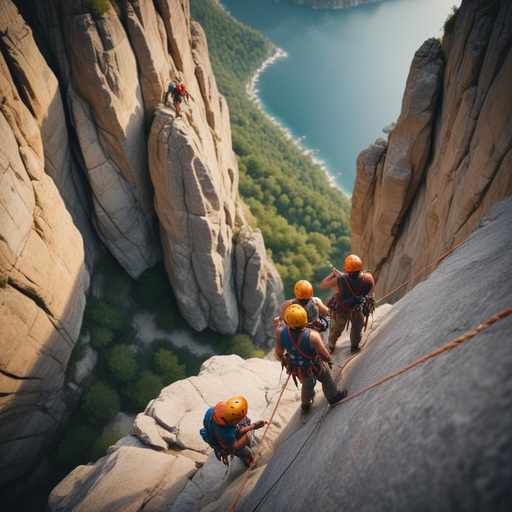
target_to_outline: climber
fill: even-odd
[[[347,393],[346,389],[338,389],[330,370],[332,363],[331,357],[323,344],[319,333],[306,327],[308,319],[305,309],[300,304],[291,304],[284,313],[284,319],[287,325],[276,329],[274,336],[275,342],[275,358],[281,361],[282,365],[293,378],[297,386],[297,377],[302,384],[301,395],[301,411],[304,415],[309,412],[314,395],[314,387],[317,380],[321,382],[324,395],[331,406],[336,404],[346,397]],[[329,368],[325,366],[324,361],[328,364]]]
[[[167,92],[165,93],[165,97],[164,102],[165,106],[169,106],[170,102],[169,101],[169,97],[170,95],[172,99],[172,94],[176,86],[176,84],[175,82],[171,80],[168,86]]]
[[[320,285],[322,289],[334,288],[335,293],[328,303],[331,319],[331,328],[329,338],[329,352],[333,354],[338,339],[348,322],[352,323],[350,334],[351,348],[351,353],[357,353],[360,349],[360,343],[362,336],[362,331],[369,316],[375,308],[374,289],[374,279],[369,271],[363,272],[362,260],[356,255],[349,255],[344,262],[344,274],[331,267],[333,272],[322,281]]]
[[[205,415],[203,422],[204,427],[200,431],[201,437],[213,448],[218,461],[222,460],[224,464],[229,465],[228,460],[229,455],[238,457],[243,461],[246,467],[249,467],[253,461],[253,453],[250,447],[250,441],[248,436],[248,432],[261,428],[267,423],[261,420],[251,424],[250,420],[246,415],[248,411],[248,404],[244,397],[238,396],[230,398],[227,402],[220,402],[215,406],[208,409]]]
[[[172,95],[174,102],[174,106],[177,113],[177,117],[181,117],[180,108],[183,99],[185,99],[188,105],[188,101],[191,96],[189,93],[185,83],[182,82],[176,86],[173,91]]]
[[[319,332],[324,332],[329,328],[328,309],[321,299],[313,296],[313,288],[310,282],[303,280],[299,280],[294,287],[295,299],[286,300],[281,306],[280,311],[280,316],[273,319],[272,325],[276,325],[280,323],[284,324],[283,320],[286,309],[292,304],[299,304],[305,309],[308,316],[308,324],[305,326]]]

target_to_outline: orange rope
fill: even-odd
[[[379,386],[384,383],[392,379],[414,367],[427,361],[446,351],[454,348],[468,339],[472,338],[478,333],[486,329],[499,320],[511,314],[512,314],[512,307],[510,307],[491,317],[485,322],[472,331],[470,331],[452,341],[448,344],[440,348],[409,365],[377,382],[352,395],[337,403],[333,407],[343,404],[368,391]]]
[[[378,300],[377,299],[376,304],[382,301],[400,289],[408,284],[412,281],[417,277],[437,263],[446,257],[454,251],[463,244],[465,240],[464,240],[448,251],[433,262],[408,280]]]
[[[233,512],[240,498],[244,488],[246,484],[250,473],[254,465],[261,446],[264,440],[268,430],[271,424],[287,385],[290,379],[291,375],[290,373],[282,389],[275,406],[271,416],[253,457],[253,459],[247,471],[243,482],[228,512]]]

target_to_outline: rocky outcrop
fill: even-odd
[[[512,104],[509,99],[509,84],[512,77],[512,8],[507,1],[491,8],[485,0],[468,0],[463,2],[457,14],[453,33],[445,34],[442,45],[446,64],[442,62],[440,44],[434,40],[427,41],[416,54],[412,64],[399,119],[387,142],[380,139],[359,155],[351,219],[352,251],[362,256],[365,266],[372,269],[377,279],[377,295],[383,295],[466,238],[481,218],[495,204],[512,193]],[[391,298],[396,300],[417,284],[416,280]]]
[[[0,363],[0,483],[12,480],[24,473],[42,454],[55,433],[59,430],[65,407],[62,397],[65,370],[71,351],[78,336],[84,307],[88,276],[85,266],[83,241],[54,182],[45,172],[48,166],[55,172],[66,168],[66,152],[57,152],[54,162],[44,146],[58,147],[53,137],[55,111],[59,112],[60,98],[50,71],[40,58],[30,32],[11,22],[14,10],[11,4],[3,2],[0,8],[0,45],[3,51],[0,55],[0,165],[2,185],[0,189],[0,348],[2,355]],[[30,72],[41,73],[48,79],[35,96],[32,112],[25,103],[34,86]]]

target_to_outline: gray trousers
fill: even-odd
[[[343,332],[345,328],[346,324],[350,317],[350,310],[337,310],[335,318],[331,320],[329,342],[329,346],[333,348],[336,346],[336,342]],[[357,348],[362,338],[362,332],[365,323],[365,319],[361,311],[357,312],[353,311],[352,315],[350,335],[351,347],[353,348]]]
[[[233,453],[233,455],[239,458],[245,463],[245,461],[253,456],[253,452],[248,443],[244,447],[237,451]]]
[[[338,387],[328,367],[323,363],[324,370],[322,374],[316,378],[322,385],[323,393],[327,400],[334,398],[338,391]],[[301,399],[301,403],[304,405],[309,405],[312,399],[315,383],[315,377],[311,377],[307,376],[302,378]]]

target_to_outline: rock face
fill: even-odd
[[[364,266],[375,271],[377,295],[383,295],[465,239],[484,214],[495,204],[512,193],[512,105],[509,85],[512,78],[512,9],[508,1],[491,10],[485,0],[468,0],[463,2],[458,12],[453,33],[446,33],[443,39],[444,63],[439,43],[435,40],[426,41],[414,57],[397,126],[387,141],[380,139],[359,155],[351,219],[352,250],[363,258]],[[415,285],[416,281],[392,297],[395,301]]]
[[[489,510],[508,511],[512,503],[512,491],[509,484],[512,467],[512,446],[509,438],[512,427],[512,378],[511,315],[459,346],[334,409],[318,414],[299,432],[278,449],[252,492],[238,510],[285,510],[291,501],[304,510]],[[344,371],[343,385],[354,393],[415,361],[470,330],[511,304],[512,198],[495,206],[472,235],[424,282],[395,304],[378,332],[354,363]],[[489,262],[485,273],[478,271],[483,262]],[[229,510],[227,505],[215,510]]]
[[[0,134],[0,169],[1,173],[0,202],[0,348],[2,355],[0,363],[0,482],[6,482],[23,474],[42,454],[55,433],[59,430],[65,407],[62,396],[65,369],[72,349],[78,337],[89,278],[85,267],[83,240],[70,215],[55,183],[45,172],[50,166],[52,172],[71,171],[66,137],[61,148],[53,137],[62,133],[55,133],[62,107],[54,77],[39,54],[31,34],[25,25],[19,25],[15,8],[8,2],[2,2],[0,9]],[[32,97],[33,80],[38,73],[42,75],[44,84]],[[33,97],[32,112],[25,103],[26,99]],[[48,147],[59,148],[55,153],[47,151]],[[64,185],[65,190],[71,193],[75,189]]]
[[[232,150],[228,108],[223,97],[219,94],[209,61],[207,43],[201,27],[190,21],[188,0],[136,0],[122,3],[121,13],[115,11],[113,2],[95,3],[98,13],[87,0],[3,0],[0,4],[0,146],[2,182],[0,189],[0,291],[1,297],[0,340],[3,356],[0,365],[0,485],[23,474],[40,456],[60,426],[66,408],[61,394],[67,362],[80,330],[90,272],[99,256],[109,250],[131,276],[136,277],[165,257],[166,266],[185,317],[198,331],[208,326],[225,333],[246,332],[259,341],[266,339],[265,329],[282,298],[282,284],[266,253],[259,231],[252,233],[240,212],[237,163]],[[163,108],[161,102],[170,79],[184,79],[193,97],[178,121],[172,108]],[[91,348],[66,392],[77,394],[82,388],[97,356]],[[159,137],[168,130],[168,139]]]

